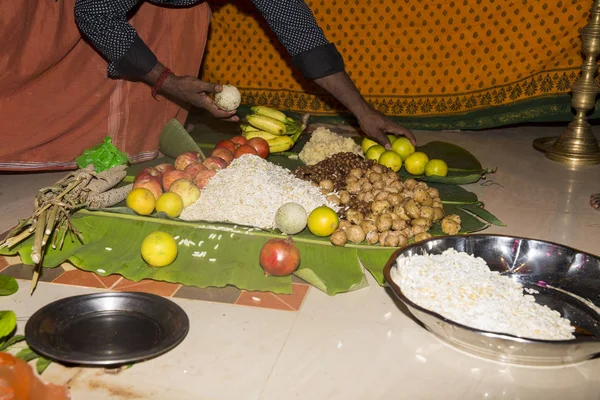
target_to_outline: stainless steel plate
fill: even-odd
[[[385,279],[395,294],[407,307],[412,314],[430,331],[453,346],[476,355],[504,362],[528,365],[547,366],[579,362],[600,356],[600,315],[594,306],[600,306],[600,258],[559,244],[523,238],[493,235],[465,235],[434,238],[408,246],[393,253],[384,270]],[[499,271],[520,282],[526,288],[531,288],[541,292],[534,296],[537,302],[560,312],[562,316],[569,319],[576,328],[575,339],[563,341],[551,341],[527,339],[505,334],[500,334],[475,329],[456,323],[413,303],[403,295],[400,287],[391,279],[390,272],[399,256],[439,254],[450,248],[480,257],[486,261],[491,270]],[[555,289],[539,287],[539,281],[593,302],[590,304]]]
[[[114,292],[77,296],[62,299],[47,305],[36,312],[26,324],[25,333],[28,344],[36,352],[50,359],[69,364],[104,366],[123,365],[152,358],[170,350],[179,344],[187,335],[189,328],[189,321],[185,312],[175,303],[159,296],[143,293]]]

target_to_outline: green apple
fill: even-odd
[[[448,167],[445,161],[438,159],[432,159],[425,165],[425,175],[429,177],[433,175],[443,177],[447,176],[448,172]]]
[[[371,139],[364,137],[361,143],[361,147],[364,153],[366,154],[369,148],[373,147],[374,146],[379,144]]]
[[[424,174],[426,165],[429,161],[428,157],[425,153],[421,152],[414,152],[405,159],[404,165],[407,172],[412,175],[419,176]]]
[[[385,166],[389,168],[395,172],[398,172],[402,166],[402,160],[399,154],[391,150],[386,150],[388,151],[383,152],[378,160],[378,164]]]
[[[407,158],[409,156],[415,152],[415,148],[411,142],[405,137],[400,137],[392,143],[392,150],[399,154],[404,162]]]
[[[387,150],[381,145],[376,144],[376,145],[370,147],[365,154],[366,158],[372,160],[378,161],[382,153],[383,153]]]

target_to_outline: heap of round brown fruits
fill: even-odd
[[[330,201],[341,206],[339,228],[331,235],[330,240],[334,245],[343,246],[348,242],[361,243],[365,241],[373,246],[378,243],[382,246],[397,247],[406,245],[410,239],[420,241],[431,237],[429,231],[434,223],[441,221],[441,228],[444,233],[450,235],[458,233],[461,228],[461,220],[459,215],[446,215],[437,189],[429,187],[426,183],[410,179],[402,180],[397,174],[388,168],[351,153],[339,153],[315,165],[299,167],[295,171],[296,176],[318,185]]]

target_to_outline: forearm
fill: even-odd
[[[366,101],[360,93],[353,82],[345,71],[344,71],[325,76],[314,80],[317,84],[323,88],[333,96],[349,110],[359,119],[365,115],[374,112],[372,108]]]

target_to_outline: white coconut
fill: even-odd
[[[218,108],[224,111],[233,111],[237,109],[241,103],[241,95],[239,91],[235,86],[229,85],[223,85],[221,92],[215,94],[215,98],[214,101]]]
[[[307,225],[308,214],[302,205],[292,202],[288,202],[279,207],[275,216],[275,226],[283,233],[291,235],[301,232]]]

